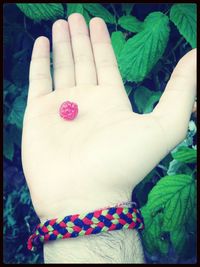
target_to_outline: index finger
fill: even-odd
[[[40,36],[42,37],[37,38],[34,44],[30,66],[29,75],[29,86],[28,101],[29,101],[34,98],[40,96],[50,93],[52,90],[52,80],[50,70],[50,48],[49,41],[46,37]]]

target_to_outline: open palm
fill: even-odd
[[[152,113],[144,115],[134,113],[124,88],[105,23],[99,18],[92,19],[90,25],[90,37],[83,17],[79,14],[74,14],[69,17],[68,22],[61,20],[57,21],[53,27],[54,91],[52,89],[52,81],[50,72],[49,43],[48,38],[42,37],[37,39],[34,46],[30,68],[30,83],[28,101],[24,118],[22,148],[23,167],[35,209],[41,220],[74,213],[86,212],[123,201],[129,201],[134,186],[147,174],[151,171],[165,155],[185,137],[188,123],[192,109],[195,96],[195,51],[188,53],[177,66],[159,103]],[[78,116],[72,121],[66,121],[59,116],[59,106],[67,100],[77,103],[79,108]]]

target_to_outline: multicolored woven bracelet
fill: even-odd
[[[93,234],[97,234],[101,232],[105,232],[114,230],[127,229],[134,229],[144,230],[144,224],[142,216],[140,211],[141,210],[137,209],[135,202],[131,207],[125,207],[118,205],[118,206],[106,208],[92,212],[83,214],[78,214],[66,216],[65,218],[59,219],[55,219],[49,220],[44,223],[38,224],[33,234],[29,237],[28,242],[28,250],[35,251],[38,246],[45,242],[53,240],[69,238],[74,238],[80,236]]]

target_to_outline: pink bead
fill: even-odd
[[[60,106],[59,113],[62,118],[66,120],[74,120],[78,113],[78,105],[76,103],[68,101],[65,102],[61,104],[63,105]]]

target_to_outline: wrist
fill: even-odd
[[[46,263],[54,263],[83,262],[81,263],[88,262],[143,262],[143,254],[140,240],[138,235],[135,230],[125,229],[111,232],[101,233],[91,236],[79,236],[76,238],[70,238],[47,242],[44,243],[44,255]],[[76,202],[72,202],[74,205],[70,205],[71,209],[71,215],[85,213],[89,213],[94,211],[100,209],[110,206],[111,207],[115,206],[120,203],[113,199],[107,200],[104,202],[99,200],[94,202],[88,201],[81,202],[86,205],[75,205]],[[129,251],[130,249],[130,245],[134,245],[135,247],[132,252],[130,250],[127,257],[124,256],[127,249],[125,245],[128,241],[129,245]],[[59,216],[55,216],[58,218],[63,218],[67,215],[59,212]],[[120,241],[119,248],[120,252],[118,251],[116,255],[116,245]],[[121,251],[122,246],[124,247],[124,251]],[[137,239],[133,237],[137,235]],[[124,203],[124,196],[123,201],[119,201]],[[124,208],[119,207],[119,210]],[[67,224],[66,218],[64,221]],[[108,254],[108,247],[110,251]],[[77,203],[81,203],[79,200]],[[93,215],[99,217],[99,215]],[[102,251],[102,253],[98,252]]]
[[[115,206],[119,203],[132,201],[131,200],[131,192],[126,193],[122,192],[124,193],[110,194],[103,194],[104,198],[100,196],[99,198],[97,194],[96,197],[91,194],[83,197],[78,197],[70,198],[58,201],[56,201],[53,203],[49,205],[45,205],[45,212],[41,212],[37,215],[40,219],[41,224],[42,223],[50,219],[59,218],[63,218],[68,215],[72,215],[76,214],[87,213],[100,209],[111,206]]]
[[[144,256],[140,238],[138,232],[135,230],[119,230],[110,232],[102,233],[96,235],[84,236],[76,238],[60,240],[55,241],[44,244],[44,259],[45,263],[144,263]]]

